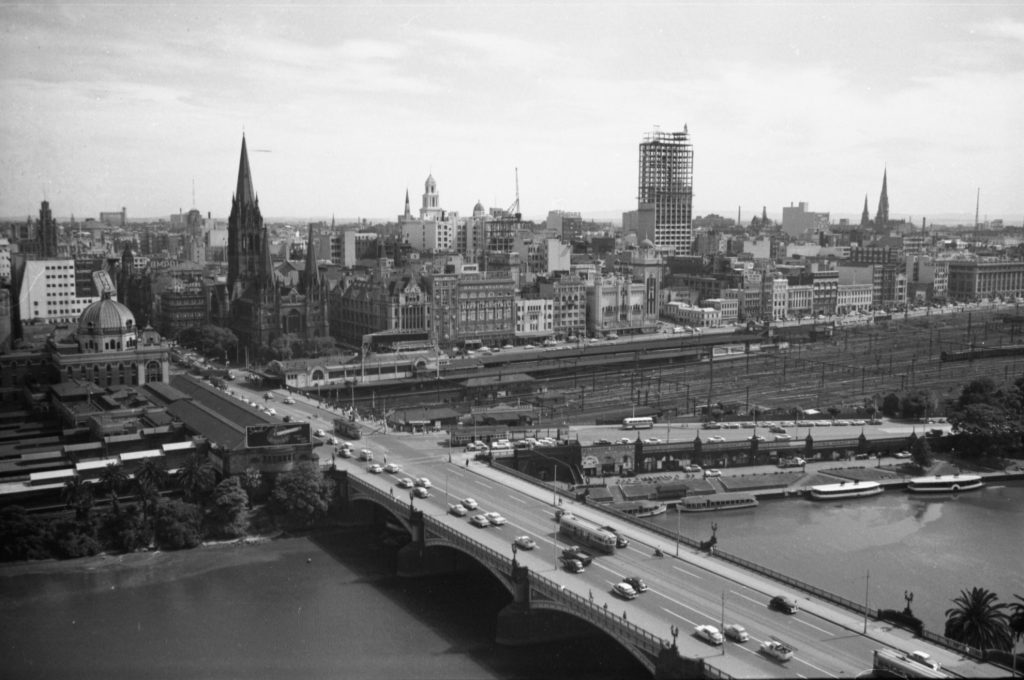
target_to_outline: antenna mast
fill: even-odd
[[[980,227],[979,219],[980,199],[980,186],[977,190],[976,208],[975,219],[975,226],[976,232]]]
[[[515,171],[515,202],[509,207],[508,212],[517,219],[521,218],[520,205],[518,173],[518,169],[516,166]]]

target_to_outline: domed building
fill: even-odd
[[[110,292],[104,292],[101,298],[84,309],[79,318],[74,342],[52,343],[51,354],[54,366],[62,381],[81,380],[92,382],[101,387],[128,385],[141,385],[151,382],[167,382],[170,362],[170,349],[158,333],[149,328],[139,331],[133,313],[126,306],[113,299]]]

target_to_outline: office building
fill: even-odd
[[[659,249],[668,249],[674,254],[681,255],[690,253],[692,239],[693,151],[686,125],[681,132],[663,132],[656,130],[646,135],[639,147],[639,165],[638,214],[650,214],[650,219],[638,219],[637,241],[649,240]]]

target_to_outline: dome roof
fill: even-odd
[[[656,248],[655,247],[655,246],[653,242],[652,243],[649,239],[645,239],[640,244],[641,248],[650,249]]]
[[[79,333],[87,334],[106,333],[121,333],[134,331],[136,326],[134,316],[126,306],[112,299],[108,295],[104,295],[101,299],[89,305],[82,313],[79,319],[78,327]]]

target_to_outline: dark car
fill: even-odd
[[[626,548],[629,544],[629,540],[612,527],[610,526],[604,526],[601,528],[615,535],[616,539],[616,548]]]
[[[621,581],[628,584],[638,593],[642,593],[647,591],[648,587],[644,581],[641,578],[629,576],[631,577],[623,577]]]
[[[782,595],[777,595],[772,598],[769,603],[769,608],[774,610],[783,612],[789,614],[795,614],[798,610],[798,605],[795,599]]]
[[[568,560],[577,560],[585,567],[590,565],[593,559],[590,555],[584,552],[577,546],[572,546],[562,551],[562,558]]]
[[[786,434],[786,429],[782,427],[777,425],[772,425],[774,426],[769,427],[769,431],[773,433],[782,434]]]
[[[578,559],[568,559],[562,556],[561,562],[565,570],[571,573],[582,573],[584,570],[584,566]]]

